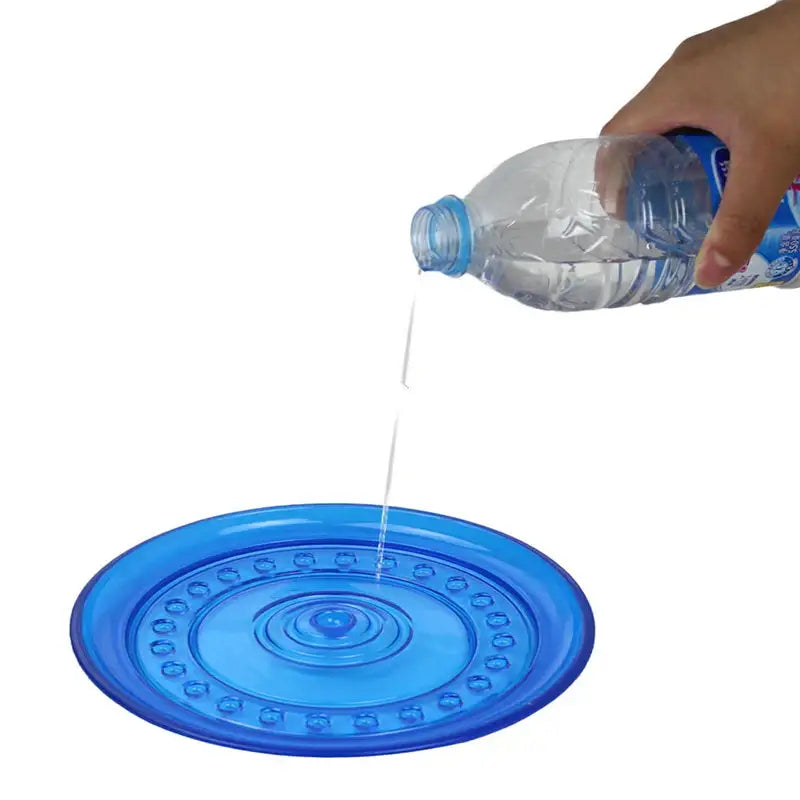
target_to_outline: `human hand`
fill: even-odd
[[[794,180],[800,192],[800,31],[800,0],[783,0],[763,11],[686,40],[637,96],[621,109],[603,128],[602,135],[659,134],[686,127],[708,130],[724,142],[731,153],[730,170],[719,209],[696,260],[695,281],[707,289],[723,283],[747,263],[761,241],[784,195]]]

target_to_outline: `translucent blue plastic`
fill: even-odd
[[[363,505],[307,505],[242,512],[197,522],[147,541],[110,563],[87,585],[74,606],[71,627],[73,647],[82,667],[101,690],[132,712],[169,730],[213,743],[269,753],[322,756],[352,756],[398,752],[446,745],[484,735],[529,715],[562,693],[582,671],[593,646],[594,626],[588,602],[571,578],[549,559],[519,541],[472,523],[419,511],[391,509],[380,580],[376,578],[376,543],[381,509]]]

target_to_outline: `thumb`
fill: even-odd
[[[762,151],[732,151],[729,173],[719,208],[696,259],[695,282],[702,288],[713,288],[729,279],[747,263],[761,242],[791,180],[787,175],[792,171]]]

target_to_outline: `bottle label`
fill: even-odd
[[[696,294],[753,287],[786,284],[795,279],[800,273],[800,174],[794,180],[782,200],[768,231],[752,258],[733,276],[719,287],[709,290],[694,287],[689,293]],[[716,213],[727,180],[730,164],[730,152],[723,142],[711,134],[692,134],[680,134],[676,139],[680,144],[687,145],[697,154],[709,179],[714,213]]]

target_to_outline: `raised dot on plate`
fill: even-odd
[[[190,596],[195,597],[202,597],[207,596],[210,592],[210,588],[207,583],[200,581],[193,581],[188,584],[187,591]]]
[[[478,608],[485,608],[494,604],[494,599],[489,593],[478,593],[473,595],[470,602],[473,607]]]
[[[271,558],[263,557],[255,560],[253,564],[254,569],[261,574],[268,574],[274,572],[276,568],[276,562]]]
[[[384,555],[380,561],[379,565],[382,570],[389,570],[397,568],[397,560],[394,556],[390,555]]]
[[[353,723],[356,728],[360,730],[372,730],[378,727],[379,722],[375,715],[367,713],[362,713],[354,717]]]
[[[512,647],[515,643],[515,639],[511,634],[505,633],[499,633],[494,636],[492,640],[492,646],[502,649]]]
[[[438,704],[440,708],[447,710],[452,710],[460,708],[463,704],[461,697],[457,693],[451,692],[446,692],[439,697]]]
[[[400,720],[404,723],[409,725],[416,724],[424,720],[424,714],[421,708],[417,706],[411,706],[402,709],[398,715]]]
[[[357,561],[356,554],[349,552],[339,552],[334,559],[336,566],[343,570],[353,566]]]
[[[469,689],[475,692],[482,692],[491,688],[491,682],[488,677],[480,675],[476,675],[469,678],[467,684]]]
[[[331,724],[329,717],[326,715],[321,713],[307,714],[306,721],[306,727],[313,732],[319,732],[327,730]]]
[[[238,570],[230,567],[221,568],[217,573],[218,580],[224,583],[234,583],[239,580],[240,576]]]
[[[487,623],[490,627],[495,628],[503,627],[509,624],[510,620],[506,614],[502,612],[495,612],[487,615]]]
[[[164,676],[170,678],[182,676],[186,673],[186,667],[183,663],[174,661],[164,662],[161,668],[161,671]]]
[[[221,713],[232,714],[242,710],[243,706],[243,702],[238,697],[232,696],[226,696],[217,701],[217,708]]]
[[[414,567],[413,576],[418,579],[426,579],[431,577],[435,575],[435,569],[431,565],[425,564],[419,564]]]
[[[210,688],[208,683],[203,681],[189,681],[183,684],[184,693],[187,697],[195,699],[205,696],[209,693]]]
[[[173,633],[176,629],[175,621],[168,619],[161,619],[156,619],[151,626],[152,630],[157,633]]]
[[[266,726],[274,726],[280,724],[283,720],[284,716],[282,711],[276,708],[262,708],[259,714],[259,722]]]
[[[493,655],[486,658],[484,662],[487,668],[493,670],[501,670],[507,668],[509,665],[509,661],[505,656],[499,655]]]
[[[167,613],[179,615],[186,613],[189,609],[188,604],[183,600],[179,598],[175,598],[167,601],[165,605],[165,609]]]
[[[156,640],[150,643],[150,650],[153,655],[162,656],[171,654],[175,652],[174,644],[168,640]]]
[[[446,588],[452,592],[458,592],[462,591],[468,587],[468,583],[465,578],[459,576],[449,577],[446,583]]]
[[[293,561],[296,567],[305,568],[311,568],[315,563],[315,557],[312,553],[304,552],[295,554]]]

